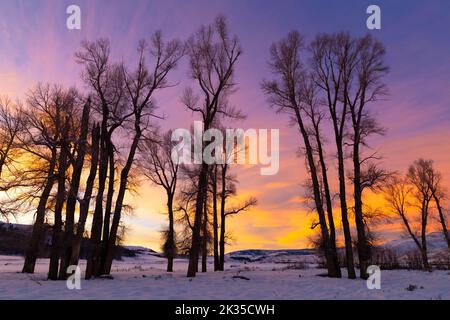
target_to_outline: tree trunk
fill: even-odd
[[[426,248],[422,248],[421,253],[422,260],[423,264],[424,270],[431,271],[430,265],[429,264],[427,250]],[[422,245],[423,247],[423,243],[422,241]]]
[[[217,270],[224,271],[224,267],[225,245],[225,234],[226,222],[225,215],[223,214],[221,214],[221,218],[220,237],[220,250],[219,269]]]
[[[336,277],[338,273],[336,266],[333,260],[333,256],[332,251],[329,246],[329,236],[328,229],[322,203],[320,188],[318,177],[311,144],[309,140],[309,135],[305,128],[298,108],[296,108],[295,111],[297,123],[305,144],[307,162],[313,186],[314,198],[315,204],[318,214],[319,218],[319,222],[321,229],[321,236],[323,243],[325,254],[327,269],[329,277]]]
[[[107,196],[105,208],[105,212],[103,228],[102,251],[100,259],[101,263],[99,270],[105,270],[105,265],[108,247],[110,228],[110,224],[112,207],[114,191],[115,170],[114,151],[114,147],[112,142],[108,136],[108,145],[107,147],[108,153],[109,169],[108,186]]]
[[[173,272],[173,265],[175,246],[175,238],[174,223],[173,202],[173,196],[169,191],[168,196],[168,203],[167,201],[169,220],[169,228],[168,233],[167,240],[169,243],[170,250],[167,253],[168,264],[167,265],[167,272]]]
[[[89,130],[90,98],[83,108],[83,112],[82,116],[78,151],[77,153],[77,157],[73,166],[72,180],[67,198],[65,228],[63,246],[61,261],[59,279],[67,279],[67,268],[70,264],[72,252],[72,248],[74,229],[75,212],[79,188],[86,150],[87,142],[87,138]]]
[[[322,144],[320,138],[320,131],[318,125],[314,122],[316,141],[317,145],[320,164],[321,165],[322,177],[326,202],[328,218],[329,232],[330,232],[328,248],[329,248],[331,257],[335,272],[334,276],[339,278],[342,276],[339,263],[336,246],[336,236],[332,205],[330,190],[329,186],[328,179],[327,169],[323,153]]]
[[[447,243],[448,248],[450,251],[450,236],[448,231],[444,214],[442,207],[440,203],[439,199],[433,191],[433,197],[435,201],[438,211],[441,225],[443,233]]]
[[[134,159],[142,133],[140,127],[135,125],[136,132],[129,152],[127,160],[124,166],[121,171],[119,189],[115,205],[115,208],[109,236],[105,262],[101,262],[104,267],[100,270],[101,274],[110,274],[112,264],[114,257],[118,230],[121,218],[121,214],[123,205],[124,198],[127,187],[128,178]],[[140,118],[137,118],[135,123],[140,123]]]
[[[194,277],[197,271],[199,258],[199,253],[201,246],[201,237],[200,233],[202,224],[203,210],[203,205],[206,199],[207,179],[208,165],[204,161],[201,166],[201,170],[199,175],[199,179],[197,195],[196,200],[196,206],[194,224],[192,232],[192,242],[189,255],[189,262],[187,274],[187,277]]]
[[[421,248],[422,248],[421,252],[423,263],[424,269],[430,271],[432,271],[431,270],[428,259],[427,248],[426,234],[427,230],[428,215],[428,211],[429,201],[425,199],[424,198],[422,205],[422,213],[421,234]]]
[[[52,244],[50,256],[50,262],[49,266],[48,279],[53,280],[58,280],[58,273],[59,259],[61,254],[62,244],[62,212],[65,201],[66,196],[65,183],[65,176],[67,167],[67,163],[68,153],[69,152],[67,142],[62,142],[60,150],[60,154],[58,166],[58,185],[55,206],[54,219],[54,223],[52,235]]]
[[[338,161],[339,183],[339,195],[340,199],[341,213],[343,229],[344,236],[346,257],[347,265],[348,279],[356,279],[356,274],[354,264],[353,249],[352,244],[351,231],[349,222],[348,217],[348,209],[346,199],[346,193],[344,161],[342,145],[342,139],[337,139],[336,143],[337,145]]]
[[[85,278],[88,279],[99,274],[101,249],[101,240],[103,220],[103,198],[107,176],[108,162],[108,154],[106,146],[107,136],[106,124],[102,123],[101,133],[99,175],[99,182],[93,219],[91,229],[91,234],[89,244],[89,256],[87,262]]]
[[[100,140],[100,147],[99,151],[100,155],[98,188],[95,207],[91,229],[91,233],[90,237],[88,255],[85,278],[90,279],[93,275],[97,275],[100,267],[101,241],[103,218],[103,199],[107,175],[108,165],[108,126],[109,110],[107,102],[104,98],[103,93],[99,90],[102,106],[102,116]]]
[[[86,187],[83,198],[80,202],[80,208],[79,219],[75,236],[73,242],[73,246],[71,258],[70,265],[78,265],[81,245],[82,240],[85,229],[85,225],[87,218],[94,184],[97,172],[98,163],[99,155],[99,144],[100,128],[98,125],[94,125],[92,129],[92,142],[91,161],[91,165],[89,175],[86,183]]]
[[[223,164],[221,172],[221,195],[220,220],[221,224],[220,229],[220,246],[219,269],[220,271],[224,271],[224,266],[225,246],[225,242],[226,220],[225,208],[226,204],[226,178],[228,166],[227,164]]]
[[[35,265],[37,258],[44,231],[44,223],[45,219],[47,202],[54,184],[56,177],[55,178],[56,156],[57,156],[56,149],[53,148],[51,157],[47,174],[46,182],[39,201],[36,213],[36,219],[33,228],[32,235],[25,254],[25,259],[23,268],[21,273],[34,273]]]
[[[327,99],[328,103],[328,107],[332,120],[336,146],[338,162],[339,190],[340,205],[341,211],[341,219],[343,228],[346,260],[346,266],[349,279],[356,279],[356,274],[354,264],[351,230],[348,218],[348,209],[346,199],[346,182],[344,158],[343,145],[343,137],[345,128],[345,124],[348,113],[348,103],[345,97],[348,97],[348,78],[344,77],[344,79],[341,78],[342,74],[349,72],[346,69],[346,63],[345,63],[339,67],[339,74],[338,78],[332,77],[334,86],[326,86]],[[339,88],[341,85],[341,80],[343,80],[343,95],[344,99],[341,112],[339,114],[337,110]]]
[[[207,272],[207,259],[208,229],[208,222],[207,201],[207,194],[205,199],[204,206],[204,215],[202,223],[202,272]]]
[[[194,224],[192,230],[192,239],[189,254],[189,261],[187,273],[187,277],[195,277],[198,270],[199,255],[201,248],[201,232],[203,212],[203,207],[206,200],[208,184],[208,175],[209,165],[203,161],[202,162],[198,180],[198,188],[196,196],[196,203],[194,219]],[[204,131],[208,130],[210,126],[210,122],[204,120]],[[206,146],[202,141],[202,153]]]
[[[214,260],[214,271],[218,271],[220,269],[219,252],[218,226],[218,218],[217,195],[217,165],[214,166],[214,171],[212,177],[212,183],[213,183],[212,187],[213,215],[213,240]]]
[[[360,278],[364,279],[368,279],[367,268],[369,264],[370,256],[370,250],[367,242],[366,233],[363,217],[362,206],[361,174],[360,162],[359,155],[359,144],[358,139],[354,142],[353,153],[354,177],[354,190],[355,222],[357,230],[358,244],[357,242],[360,271]]]

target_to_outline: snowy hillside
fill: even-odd
[[[403,253],[417,250],[417,247],[412,238],[408,236],[409,237],[404,237],[400,239],[394,240],[386,244],[385,247],[396,251],[400,253]],[[444,234],[441,232],[434,232],[427,235],[427,246],[429,251],[435,250],[448,249],[447,244],[445,240]]]
[[[145,255],[158,256],[162,256],[161,254],[151,249],[141,246],[123,246],[122,249],[123,247],[122,255],[126,257],[132,257]]]
[[[303,262],[312,263],[316,262],[317,257],[315,250],[307,249],[300,249],[298,250],[244,250],[232,252],[227,254],[226,256],[229,261],[253,262],[268,263],[288,263]]]
[[[0,221],[0,229],[9,230],[16,230],[25,231],[29,231],[33,228],[32,227],[31,225],[20,224],[12,223],[8,223]]]
[[[435,232],[433,233],[427,234],[427,244],[428,258],[431,263],[436,265],[440,265],[448,267],[450,264],[450,256],[448,246],[444,236],[442,232]],[[419,256],[419,251],[416,244],[411,237],[407,237],[395,240],[388,243],[383,247],[393,251],[397,256],[399,261],[404,263],[412,258],[410,257]]]

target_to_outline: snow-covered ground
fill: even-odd
[[[243,259],[236,261],[228,257],[225,272],[217,272],[199,273],[196,278],[185,278],[187,260],[177,259],[175,263],[175,272],[170,274],[165,272],[166,260],[150,253],[142,252],[135,257],[114,262],[112,273],[114,279],[81,280],[81,290],[69,290],[64,281],[46,281],[47,259],[38,260],[36,274],[30,275],[20,273],[23,261],[23,257],[13,256],[0,256],[0,299],[174,299],[299,299],[450,299],[450,271],[435,271],[431,273],[416,271],[397,270],[393,271],[381,271],[381,289],[369,290],[363,280],[333,279],[320,276],[325,271],[314,267],[315,257],[310,254],[294,254],[287,252],[276,254],[277,259],[261,259],[260,261],[248,262]],[[241,256],[251,253],[240,252]],[[83,260],[81,268],[85,269]],[[288,259],[290,254],[294,259]],[[209,269],[213,267],[210,262]]]

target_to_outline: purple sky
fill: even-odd
[[[94,40],[101,37],[110,38],[115,59],[127,62],[134,61],[138,39],[149,37],[155,30],[162,29],[164,37],[184,40],[202,24],[210,24],[219,13],[227,17],[232,32],[240,38],[244,53],[238,65],[236,78],[240,89],[231,101],[248,115],[248,119],[234,125],[243,128],[279,128],[281,136],[281,169],[279,175],[267,177],[259,176],[259,168],[239,169],[240,187],[243,195],[257,195],[260,205],[252,212],[240,217],[231,226],[236,235],[235,248],[260,247],[271,248],[305,246],[309,219],[297,200],[301,193],[301,183],[305,176],[302,160],[295,156],[299,143],[296,131],[287,125],[287,119],[271,111],[259,87],[261,79],[271,77],[267,67],[268,51],[271,43],[286,35],[291,29],[298,29],[309,41],[318,32],[350,31],[353,36],[371,32],[386,45],[387,63],[392,70],[386,79],[390,94],[387,100],[376,105],[376,112],[380,120],[388,129],[387,135],[374,141],[374,146],[385,156],[384,163],[389,169],[404,170],[416,157],[434,158],[438,167],[444,172],[446,181],[450,183],[450,93],[450,1],[257,1],[234,0],[222,1],[70,1],[31,1],[1,0],[0,5],[0,94],[23,98],[27,90],[39,81],[83,86],[79,79],[81,69],[74,62],[73,55],[83,39]],[[130,199],[136,206],[136,216],[126,219],[131,228],[129,241],[156,247],[159,239],[158,232],[164,224],[162,193],[145,185],[139,197]],[[179,99],[182,89],[190,84],[185,61],[170,78],[180,86],[168,90],[156,99],[162,110],[169,118],[160,125],[165,129],[181,127],[188,128],[191,124],[190,114],[184,111]],[[366,7],[371,4],[378,4],[382,11],[382,30],[369,31],[366,27]],[[68,30],[66,26],[66,7],[71,4],[80,5],[82,15],[82,30]]]

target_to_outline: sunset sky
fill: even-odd
[[[287,118],[272,111],[260,89],[262,79],[272,77],[267,65],[269,46],[295,28],[310,41],[317,33],[347,31],[356,36],[370,32],[386,45],[390,74],[385,78],[390,94],[385,100],[373,106],[379,120],[388,130],[386,135],[374,140],[372,146],[384,156],[383,163],[387,169],[404,171],[411,162],[420,157],[432,158],[443,173],[446,184],[450,184],[450,1],[439,1],[297,1],[239,0],[217,1],[151,1],[99,1],[61,0],[33,1],[1,0],[0,5],[0,93],[23,100],[28,89],[40,81],[84,88],[80,78],[81,68],[74,62],[74,52],[78,50],[83,39],[93,40],[103,37],[110,38],[113,58],[118,61],[135,61],[138,40],[149,37],[159,28],[165,37],[185,40],[203,24],[210,24],[219,13],[227,17],[231,32],[238,35],[244,51],[236,70],[236,79],[240,88],[232,98],[232,103],[247,114],[247,119],[232,125],[241,128],[274,128],[280,130],[280,172],[275,176],[260,176],[258,167],[234,169],[240,181],[238,188],[240,199],[254,195],[258,200],[258,206],[240,216],[231,218],[229,225],[234,237],[234,243],[227,250],[250,248],[297,248],[307,246],[311,217],[302,204],[302,183],[307,177],[302,159],[296,156],[300,141],[297,131],[290,126]],[[138,195],[127,199],[135,208],[134,216],[125,218],[130,228],[126,243],[142,245],[159,250],[160,231],[166,223],[163,193],[159,189],[143,183]],[[167,115],[167,120],[160,122],[162,129],[190,127],[194,118],[184,108],[180,101],[182,90],[192,83],[187,76],[186,58],[170,77],[171,81],[179,84],[156,97],[161,113]],[[382,30],[369,31],[366,27],[366,7],[371,4],[378,4],[381,8]],[[66,7],[71,4],[80,5],[82,18],[81,30],[67,30],[66,25]],[[382,228],[382,236],[390,239],[401,236],[397,226],[388,225]],[[369,196],[366,201],[375,205],[382,204],[379,196]],[[331,161],[334,149],[330,142],[328,154]],[[19,217],[19,222],[29,222],[31,217]],[[335,178],[333,165],[330,166],[331,177]]]

